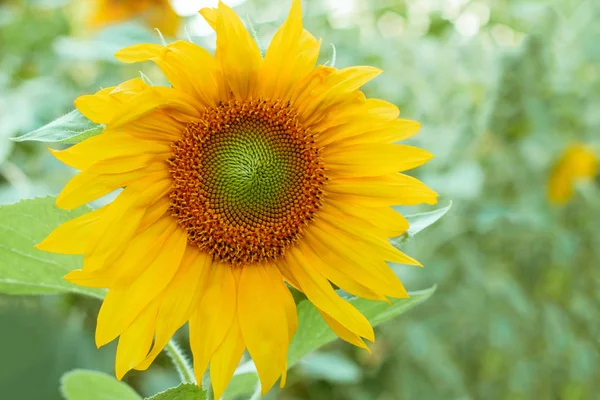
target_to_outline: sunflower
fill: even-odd
[[[593,179],[598,173],[598,157],[592,149],[581,144],[576,143],[568,146],[565,150],[560,158],[555,164],[552,169],[548,184],[548,197],[551,202],[557,204],[563,204],[569,201],[573,194],[575,183],[580,180]]]
[[[289,286],[303,292],[338,337],[366,349],[363,339],[374,341],[374,333],[366,317],[337,294],[333,285],[357,296],[379,301],[409,296],[386,262],[419,265],[415,260],[395,249],[387,239],[405,233],[409,223],[391,205],[434,204],[438,195],[415,178],[399,173],[423,164],[432,157],[429,152],[406,145],[393,144],[417,133],[419,123],[399,118],[397,106],[381,100],[366,98],[359,88],[380,74],[380,69],[362,66],[339,69],[316,64],[321,42],[303,29],[300,0],[294,0],[288,18],[273,37],[264,57],[236,13],[224,4],[199,11],[216,32],[216,56],[191,42],[179,41],[166,45],[142,44],[124,48],[115,56],[127,64],[152,60],[161,68],[173,87],[150,86],[137,78],[77,99],[76,106],[90,120],[107,125],[104,132],[63,151],[52,151],[56,158],[81,172],[68,182],[57,198],[58,207],[71,210],[123,187],[114,202],[59,226],[37,248],[53,252],[84,255],[83,269],[70,272],[65,279],[79,285],[109,289],[98,316],[96,342],[99,347],[119,337],[115,371],[119,380],[129,369],[145,370],[182,325],[189,321],[190,340],[196,377],[199,382],[209,364],[215,399],[221,396],[246,348],[254,362],[265,394],[279,378],[285,383],[287,349],[297,327],[296,308]]]
[[[96,28],[132,19],[139,18],[151,28],[157,28],[166,35],[170,36],[174,36],[177,32],[179,25],[180,19],[171,6],[169,0],[94,0],[88,24],[91,28]]]

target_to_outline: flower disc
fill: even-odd
[[[177,217],[179,224],[187,230],[189,242],[212,254],[213,259],[235,265],[274,259],[284,254],[286,248],[301,236],[303,226],[309,221],[320,206],[325,177],[322,163],[311,132],[300,124],[294,111],[289,105],[261,100],[242,102],[232,100],[212,109],[206,110],[202,122],[188,124],[182,139],[174,144],[174,155],[169,159],[173,185],[170,197],[172,201],[171,212]]]

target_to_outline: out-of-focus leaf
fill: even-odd
[[[73,211],[61,210],[55,206],[55,197],[46,197],[22,201],[18,203],[0,207],[0,293],[16,295],[34,295],[64,293],[76,293],[98,298],[104,298],[104,290],[83,287],[75,285],[62,278],[69,271],[80,267],[82,260],[78,257],[43,252],[32,247],[42,240],[55,228],[68,220],[84,214],[90,208],[82,207]]]
[[[201,389],[196,385],[192,384],[182,384],[175,388],[172,388],[145,399],[148,400],[203,400],[207,399],[207,395],[205,391]]]
[[[104,130],[105,125],[93,123],[77,110],[74,110],[69,113],[34,131],[18,137],[12,138],[12,140],[17,142],[32,141],[73,144],[78,143],[92,136],[99,134]]]
[[[402,235],[391,240],[392,244],[397,247],[401,245],[405,241],[411,238],[440,219],[449,211],[452,206],[451,200],[448,205],[442,208],[432,211],[405,216],[409,223],[409,229]]]
[[[362,374],[361,369],[357,366],[355,362],[338,354],[332,353],[315,352],[304,357],[298,364],[304,376],[310,377],[316,379],[322,379],[334,383],[348,384],[358,382],[361,378]]]
[[[9,138],[4,135],[0,131],[0,164],[8,157],[12,149],[12,143],[10,142]]]
[[[67,373],[62,377],[60,390],[63,396],[66,400],[141,400],[142,398],[130,387],[126,384],[117,380],[113,377],[101,372],[84,370],[75,370]]]
[[[128,22],[120,24],[108,26],[91,39],[82,39],[68,36],[62,37],[55,41],[54,46],[57,53],[61,56],[72,60],[97,61],[103,61],[117,63],[114,55],[118,50],[131,45],[142,43],[160,43],[160,39],[159,35],[145,27],[135,22]]]
[[[484,181],[484,175],[479,163],[471,161],[466,161],[454,166],[448,171],[444,173],[432,174],[424,174],[423,181],[445,195],[446,197],[454,199],[458,201],[465,200],[472,200],[476,199],[480,196],[483,189]]]
[[[336,334],[328,327],[315,307],[308,300],[299,303],[297,309],[299,321],[298,329],[290,345],[288,352],[288,367],[293,366],[305,356],[337,338]],[[347,300],[353,305],[375,326],[396,317],[428,299],[437,288],[433,287],[425,290],[410,293],[410,299],[390,299],[391,305],[384,302],[378,302],[355,297]],[[233,399],[235,396],[252,392],[257,380],[253,366],[250,362],[239,367],[225,394],[225,399]],[[247,376],[254,376],[251,381]]]

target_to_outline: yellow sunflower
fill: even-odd
[[[569,201],[573,194],[574,186],[577,181],[588,179],[593,179],[598,173],[598,157],[592,149],[581,144],[571,144],[566,148],[561,157],[553,167],[548,184],[548,197],[551,202],[557,204],[563,204]]]
[[[409,296],[385,261],[415,265],[419,263],[393,247],[387,239],[404,233],[408,222],[389,206],[436,203],[437,194],[415,178],[399,173],[420,165],[432,158],[428,151],[394,143],[416,134],[419,123],[398,118],[398,107],[382,100],[366,98],[359,88],[382,72],[378,68],[362,66],[339,69],[316,64],[321,42],[303,29],[300,0],[294,0],[287,20],[276,33],[264,57],[237,15],[225,4],[199,11],[217,33],[216,56],[191,42],[179,41],[168,45],[140,44],[119,51],[115,56],[125,64],[153,60],[170,80],[172,87],[152,87],[137,78],[77,99],[76,107],[92,121],[106,125],[105,132],[63,151],[52,151],[61,162],[81,170],[58,195],[57,206],[71,210],[123,187],[114,202],[59,226],[37,248],[65,254],[84,254],[83,268],[69,273],[65,279],[83,286],[109,288],[97,320],[96,342],[99,347],[119,337],[115,371],[118,379],[131,369],[146,369],[180,327],[188,321],[196,377],[200,380],[209,363],[215,398],[220,398],[246,348],[255,363],[264,393],[280,378],[285,383],[287,347],[297,328],[297,312],[288,285],[305,293],[337,336],[365,349],[363,338],[373,342],[374,331],[365,317],[336,293],[332,284],[358,296],[378,301]]]
[[[166,35],[171,36],[176,35],[179,26],[180,18],[171,7],[169,0],[95,0],[90,3],[92,8],[89,20],[89,27],[96,28],[137,18],[141,19],[151,28],[157,28]]]

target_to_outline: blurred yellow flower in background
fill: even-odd
[[[37,248],[67,254],[84,254],[83,269],[70,272],[66,278],[75,284],[109,289],[98,316],[96,343],[101,346],[119,337],[115,372],[120,379],[130,369],[147,369],[177,330],[189,320],[191,346],[198,383],[209,365],[216,399],[221,397],[245,349],[252,355],[265,394],[279,378],[285,383],[288,347],[298,325],[295,303],[286,283],[304,293],[338,337],[365,349],[364,339],[374,341],[374,332],[367,318],[337,294],[331,283],[352,294],[374,300],[409,297],[406,290],[385,261],[414,265],[420,264],[391,245],[388,239],[405,233],[409,224],[391,205],[435,204],[438,195],[418,180],[400,173],[426,163],[433,156],[425,150],[395,143],[417,134],[419,123],[398,118],[399,108],[385,101],[367,98],[359,88],[382,72],[377,68],[362,66],[339,69],[316,64],[322,42],[303,29],[300,0],[294,1],[288,18],[275,35],[264,57],[236,13],[224,4],[200,12],[217,34],[216,56],[188,41],[178,41],[165,46],[140,43],[117,52],[117,58],[126,64],[154,60],[173,87],[149,86],[138,78],[78,99],[75,106],[92,121],[107,125],[104,133],[53,155],[66,164],[82,171],[65,186],[57,200],[58,207],[71,210],[120,188],[125,188],[112,203],[59,226]]]
[[[576,143],[568,146],[564,151],[561,157],[554,165],[551,172],[548,185],[548,197],[551,202],[557,204],[564,204],[573,196],[574,186],[578,180],[593,179],[598,173],[598,157],[595,151],[589,147],[581,144]]]
[[[178,30],[180,22],[180,18],[175,12],[171,6],[169,0],[94,0],[89,3],[92,9],[90,10],[89,25],[94,29],[117,23],[123,22],[132,19],[140,19],[151,29],[157,28],[164,34],[168,36],[175,36]]]

